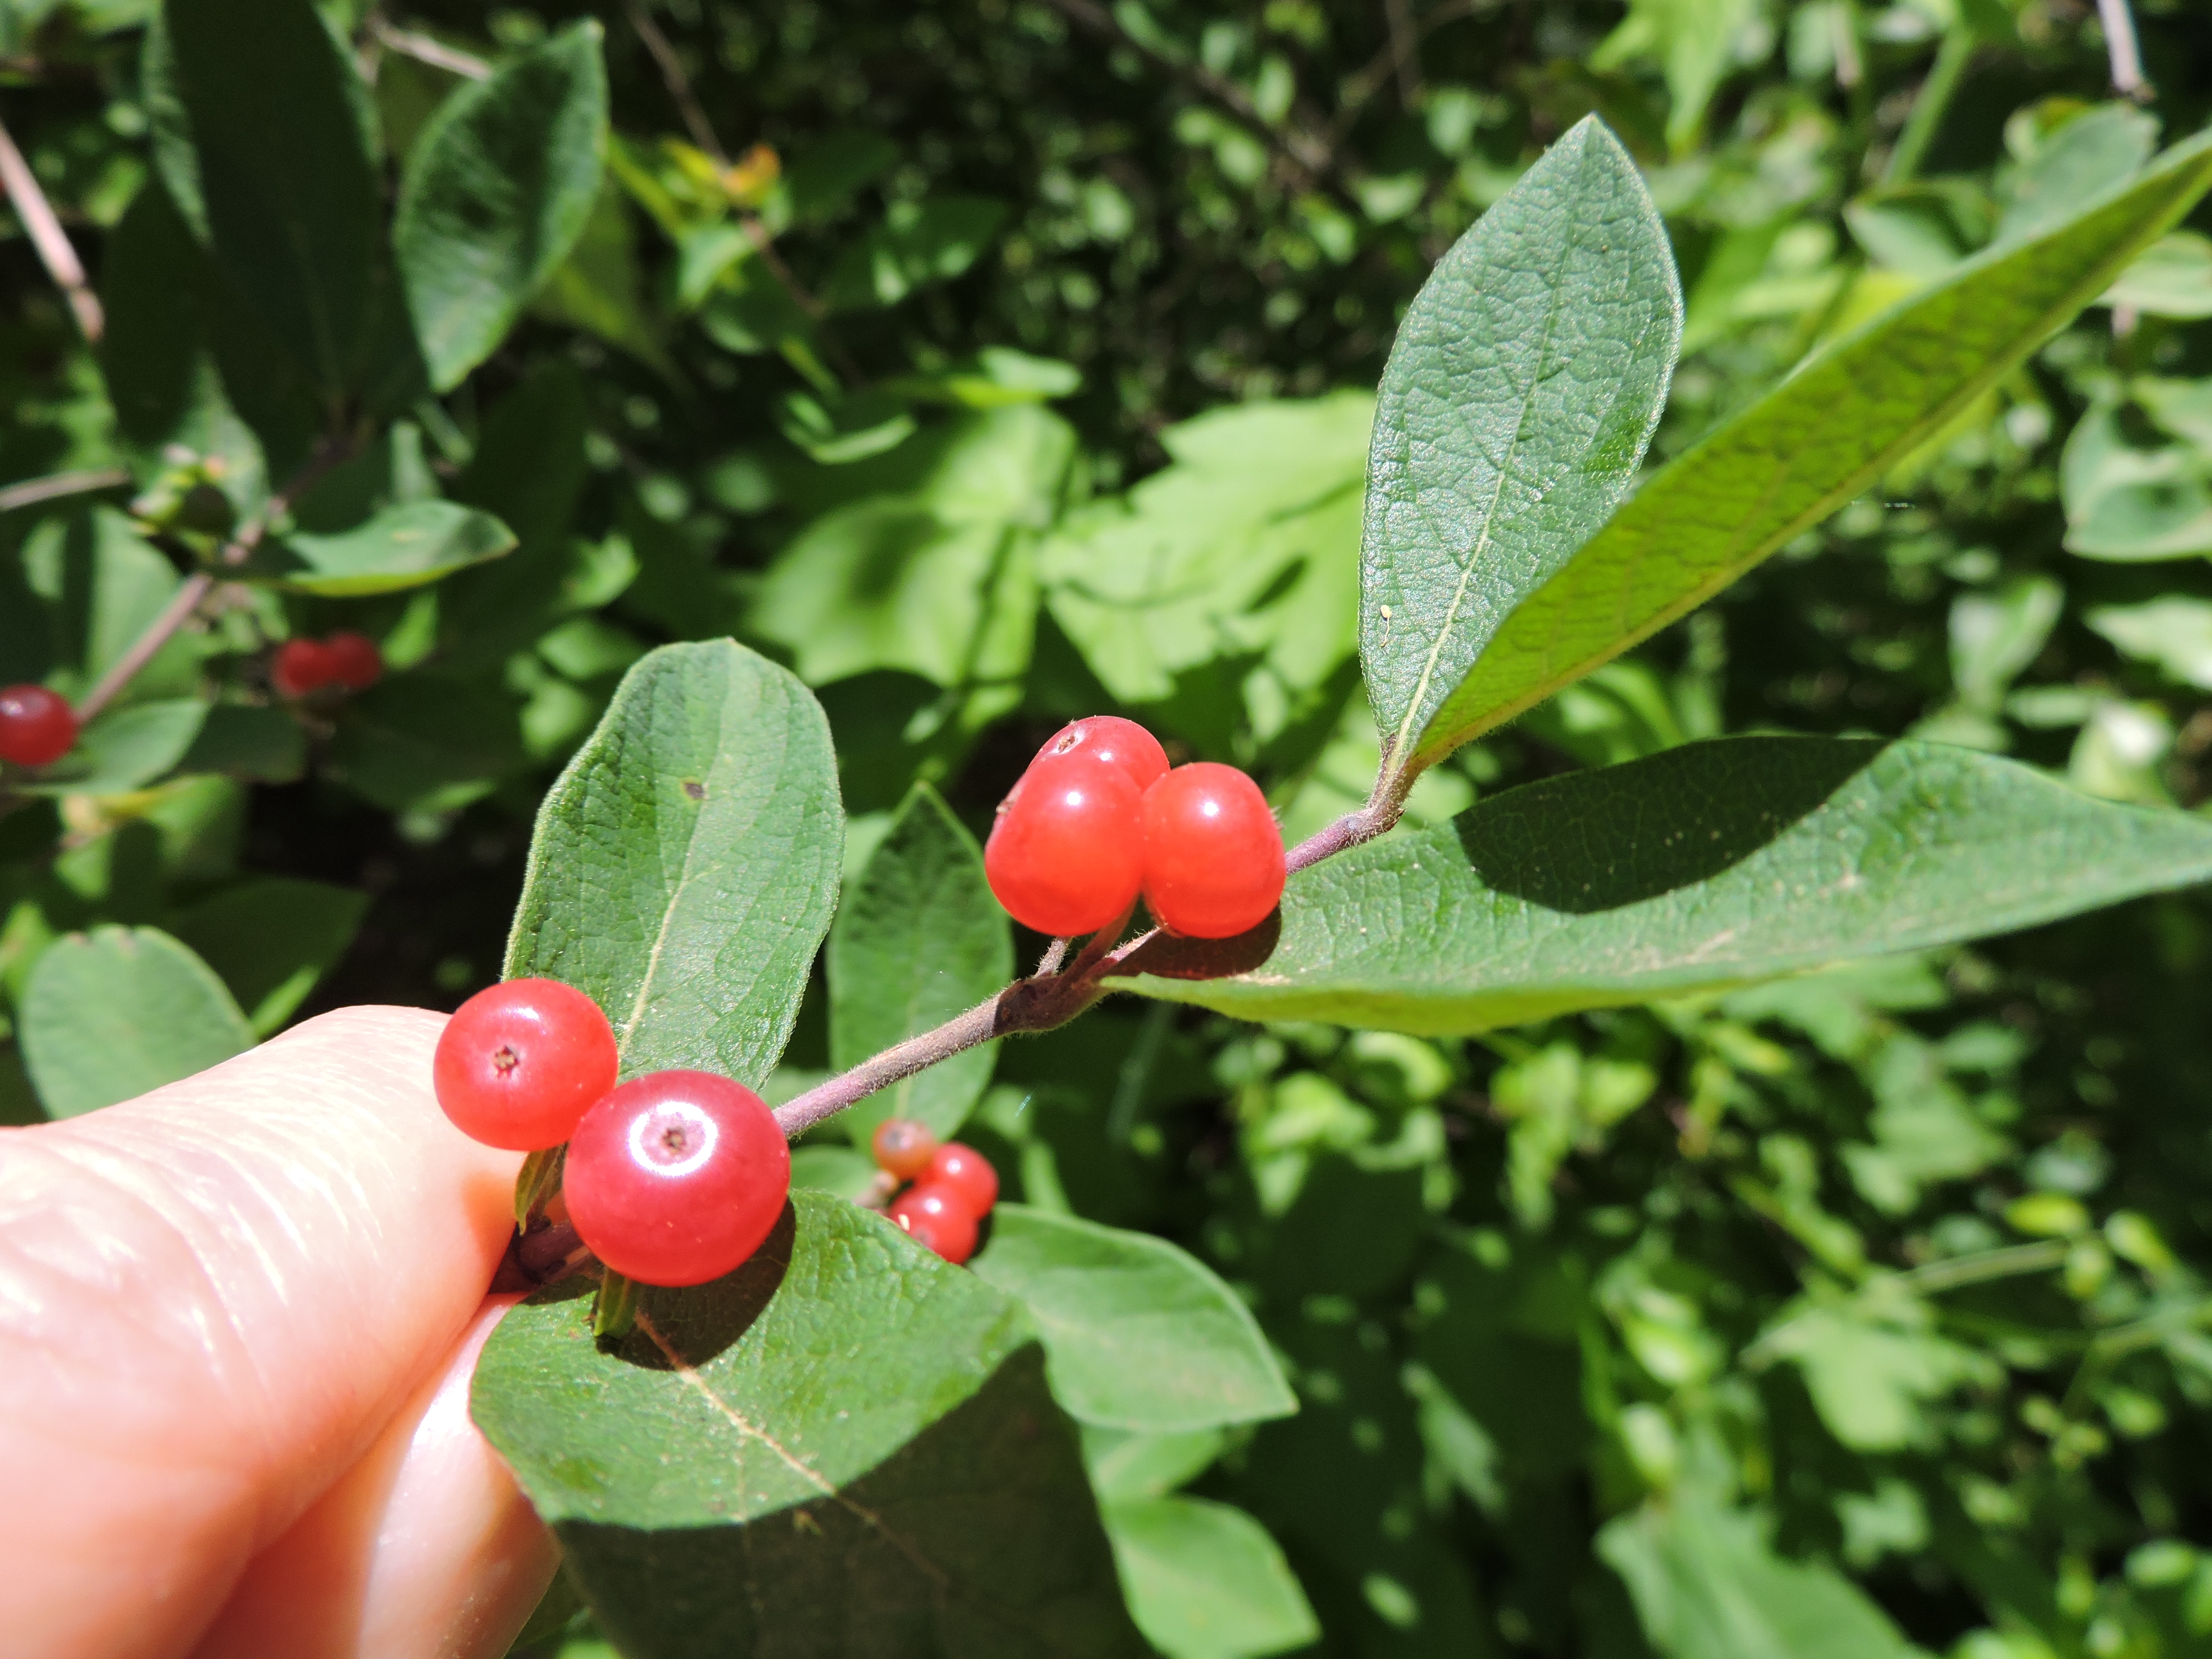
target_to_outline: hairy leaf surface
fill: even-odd
[[[1401,763],[1515,606],[1560,568],[1605,521],[1632,483],[1664,401],[1680,336],[1682,304],[1665,230],[1632,161],[1602,124],[1589,117],[1571,130],[1440,261],[1406,316],[1379,388],[1363,534],[1360,645],[1370,698],[1389,753]]]
[[[488,1344],[472,1385],[472,1413],[563,1542],[567,1565],[610,1637],[634,1659],[765,1652],[805,1632],[810,1653],[879,1659],[954,1653],[1116,1659],[1144,1651],[1127,1618],[1072,1426],[1051,1403],[1034,1334],[1018,1306],[971,1274],[943,1264],[880,1217],[826,1194],[801,1191],[763,1250],[732,1276],[693,1291],[644,1291],[638,1328],[615,1353],[599,1352],[590,1334],[591,1285],[575,1279],[543,1292],[507,1316]]]
[[[1484,801],[1450,823],[1389,836],[1320,863],[1291,878],[1272,955],[1231,977],[1192,981],[1162,976],[1267,948],[1260,937],[1205,951],[1162,941],[1132,957],[1140,994],[1199,1004],[1249,1019],[1322,1019],[1424,1033],[1471,1032],[1596,1007],[1753,981],[1848,958],[1982,937],[2212,878],[2212,824],[2188,815],[2097,802],[2022,765],[1966,749],[1911,742],[1751,736],[1692,744],[1639,762],[1527,786]]]
[[[2212,133],[2178,147],[2126,188],[2061,224],[1964,264],[1946,281],[1869,323],[1811,362],[1661,471],[1497,631],[1486,653],[1420,733],[1419,757],[1431,760],[1512,717],[1696,607],[1846,502],[1944,428],[2101,292],[2212,185]]]
[[[609,1013],[622,1048],[624,1076],[680,1066],[718,1071],[757,1088],[787,1042],[813,957],[835,908],[844,834],[829,729],[818,704],[791,674],[731,641],[666,646],[644,658],[627,673],[599,728],[555,784],[541,810],[507,959],[506,975],[554,976],[590,993]]]

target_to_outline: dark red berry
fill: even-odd
[[[585,1111],[615,1087],[618,1064],[616,1040],[607,1020],[591,996],[565,984],[541,977],[505,981],[470,998],[448,1021],[434,1055],[434,1085],[441,1106],[457,1127],[479,1142],[512,1150],[535,1152],[569,1140]]]
[[[349,630],[332,634],[321,641],[331,680],[351,691],[364,691],[374,686],[382,676],[384,666],[380,647],[366,635]]]
[[[1001,904],[1022,924],[1046,935],[1066,936],[1092,932],[1115,921],[1133,902],[1140,881],[1138,820],[1139,794],[1121,769],[1073,756],[1048,756],[1035,762],[1002,806],[984,852],[988,879]]]
[[[1256,784],[1236,767],[1198,762],[1170,770],[1146,793],[1141,811],[1145,899],[1155,919],[1170,933],[1205,939],[1226,938],[1246,932],[1265,920],[1279,901],[1285,878],[1285,855],[1278,825]]]
[[[990,1213],[998,1196],[999,1181],[993,1165],[979,1152],[961,1143],[951,1142],[939,1146],[928,1164],[926,1175],[916,1177],[926,1184],[944,1189],[956,1195],[973,1216],[980,1218]]]
[[[940,1146],[937,1137],[927,1126],[911,1120],[890,1118],[879,1124],[872,1134],[871,1147],[880,1169],[902,1181],[917,1180],[929,1167]]]
[[[1140,724],[1123,718],[1101,715],[1086,717],[1067,725],[1039,750],[1036,760],[1070,754],[1119,767],[1128,777],[1140,794],[1169,769],[1168,757],[1159,741]]]
[[[0,689],[0,760],[27,767],[45,766],[62,758],[75,745],[80,725],[69,702],[42,685],[26,684]]]
[[[890,1206],[886,1213],[917,1242],[954,1266],[964,1263],[973,1253],[977,1241],[978,1218],[954,1190],[926,1182],[910,1188]]]
[[[337,672],[326,646],[322,641],[304,638],[292,638],[278,647],[271,660],[270,671],[270,684],[283,697],[302,698],[336,682]]]
[[[791,1163],[787,1143],[771,1111],[752,1091],[725,1077],[698,1071],[674,1070],[647,1074],[617,1087],[587,1111],[568,1149],[563,1180],[571,1224],[605,1267],[645,1285],[678,1286],[704,1283],[729,1273],[750,1256],[771,1231],[788,1198]]]

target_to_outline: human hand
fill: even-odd
[[[483,1341],[511,1298],[484,1298],[512,1225],[509,1195],[520,1155],[477,1145],[450,1127],[432,1097],[430,1061],[443,1017],[413,1009],[359,1007],[325,1015],[202,1074],[82,1119],[0,1133],[0,1649],[54,1659],[176,1655],[464,1659],[501,1654],[551,1578],[558,1549],[466,1415],[467,1382]]]

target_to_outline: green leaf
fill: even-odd
[[[1007,1203],[994,1211],[989,1243],[971,1265],[975,1274],[1023,1302],[1042,1335],[1054,1395],[1072,1415],[1088,1424],[1154,1433],[1170,1433],[1288,1415],[1297,1408],[1295,1399],[1249,1308],[1204,1265],[1166,1240]]]
[[[441,500],[424,500],[387,507],[354,529],[328,535],[295,533],[268,545],[248,567],[249,574],[292,591],[327,598],[356,598],[397,592],[436,581],[453,573],[501,556],[515,546],[515,538],[504,524],[485,513]]]
[[[2112,102],[2087,109],[2045,137],[2027,161],[2011,175],[2003,190],[2005,201],[1993,240],[2014,241],[2073,218],[2085,206],[2126,182],[2139,172],[2156,148],[2158,118],[2129,103]]]
[[[234,703],[216,703],[207,707],[204,720],[176,767],[184,773],[217,773],[251,781],[285,783],[298,781],[306,769],[306,737],[295,713],[284,708]]]
[[[1451,823],[1368,843],[1299,872],[1287,887],[1272,955],[1264,933],[1209,948],[1162,941],[1132,957],[1133,990],[1257,1020],[1320,1019],[1422,1033],[1474,1031],[1773,977],[1835,961],[1999,933],[2212,877],[2212,823],[2185,815],[2096,802],[2019,763],[1939,744],[1748,736],[1688,745],[1636,763],[1533,784],[1485,800]],[[1231,976],[1207,980],[1158,976],[1226,969]]]
[[[990,891],[979,847],[933,788],[924,782],[908,794],[840,913],[827,946],[831,1066],[841,1071],[951,1019],[1003,989],[1014,975],[1011,926]],[[979,1046],[909,1077],[842,1115],[854,1144],[865,1146],[878,1123],[891,1115],[920,1121],[944,1139],[956,1133],[987,1087],[998,1057],[995,1042]]]
[[[2153,316],[2197,320],[2212,315],[2212,240],[2195,232],[2181,231],[2170,234],[2150,246],[2124,271],[2100,302]]]
[[[1036,1342],[1018,1308],[974,1276],[937,1261],[878,1215],[802,1190],[776,1231],[750,1263],[714,1285],[688,1291],[641,1291],[640,1327],[616,1353],[599,1352],[590,1336],[591,1286],[572,1279],[514,1309],[488,1343],[472,1383],[472,1414],[562,1543],[565,1562],[604,1630],[633,1659],[765,1652],[795,1632],[818,1632],[823,1652],[918,1659],[948,1652],[1118,1658],[1143,1651],[1128,1622],[1072,1430],[1048,1397]]]
[[[1039,568],[1052,614],[1104,686],[1124,703],[1157,702],[1173,693],[1177,678],[1225,656],[1261,655],[1288,685],[1318,686],[1354,649],[1361,495],[1376,404],[1365,393],[1341,392],[1317,399],[1250,404],[1211,412],[1169,428],[1159,439],[1174,463],[1121,495],[1091,503],[1069,516],[1039,551]]]
[[[893,203],[882,226],[866,234],[835,262],[821,295],[833,309],[849,311],[891,307],[919,289],[957,277],[973,264],[1005,222],[1009,210],[1001,201],[949,193],[919,203]]]
[[[2127,655],[2154,664],[2178,683],[2212,691],[2212,602],[2171,596],[2130,606],[2108,606],[2089,611],[2085,619],[2089,626]]]
[[[101,371],[119,428],[135,447],[149,453],[173,441],[204,452],[215,447],[222,404],[190,272],[196,271],[204,255],[157,179],[141,189],[106,241],[100,275],[100,295],[106,324],[98,349]]]
[[[193,195],[204,207],[206,232],[216,260],[236,290],[328,395],[345,392],[362,371],[378,248],[380,195],[359,109],[364,91],[349,58],[318,11],[304,4],[269,5],[263,0],[167,0],[164,12],[171,84],[189,125],[196,190],[179,189],[179,171],[164,170],[188,222],[195,218]]]
[[[1802,1308],[1759,1340],[1765,1353],[1796,1363],[1823,1422],[1841,1443],[1855,1450],[1879,1452],[1936,1443],[1941,1431],[1925,1408],[1966,1382],[1990,1389],[2002,1386],[2004,1372],[1989,1356],[1924,1328],[1932,1322],[1926,1309],[1900,1296],[1887,1318],[1853,1306]]]
[[[662,647],[629,669],[596,731],[549,793],[539,815],[507,960],[506,975],[554,976],[590,993],[610,1014],[622,1046],[624,1076],[671,1067],[713,1069],[757,1088],[787,1042],[815,951],[835,910],[844,833],[830,732],[820,707],[790,673],[730,641]]]
[[[25,794],[115,794],[139,788],[166,775],[190,750],[209,712],[210,705],[196,696],[138,703],[103,710],[84,730],[70,753],[27,781],[10,783],[11,787]]]
[[[1648,1639],[1666,1659],[1911,1659],[1915,1653],[1881,1611],[1853,1584],[1824,1565],[1789,1561],[1771,1551],[1755,1519],[1689,1492],[1677,1492],[1665,1504],[1654,1504],[1609,1522],[1598,1534],[1597,1552],[1626,1582]]]
[[[203,900],[177,914],[172,925],[179,939],[194,951],[218,974],[242,1006],[253,1032],[264,1037],[281,1029],[318,981],[343,956],[368,906],[366,894],[312,880],[271,877],[252,879]]]
[[[783,549],[761,583],[749,624],[761,637],[789,647],[801,678],[819,685],[875,668],[902,669],[947,687],[1017,678],[1029,662],[1036,600],[1032,550],[1036,533],[1050,525],[1075,452],[1074,433],[1060,417],[1032,404],[978,412],[916,437],[872,465],[899,463],[896,485],[857,473],[837,494],[858,498],[817,520]]]
[[[220,979],[192,951],[165,933],[149,927],[105,927],[59,939],[42,952],[33,967],[20,1002],[18,1033],[27,1070],[50,1117],[63,1118],[95,1110],[193,1074],[253,1047],[254,1036]]]
[[[1665,230],[1632,161],[1602,124],[1589,117],[1554,145],[1437,265],[1401,325],[1379,391],[1363,534],[1360,641],[1370,695],[1393,766],[1403,768],[1437,715],[1512,611],[1573,556],[1628,491],[1662,406],[1679,344],[1683,305]]]
[[[500,687],[422,672],[389,677],[364,696],[348,701],[329,753],[330,772],[372,803],[392,811],[453,810],[489,793],[500,779],[520,766],[524,757],[513,699]]]
[[[417,336],[436,390],[449,390],[496,348],[530,299],[566,258],[585,229],[599,189],[605,141],[607,94],[598,22],[586,18],[507,62],[488,80],[463,86],[441,104],[410,154],[392,231],[393,246]]]
[[[1602,530],[1499,628],[1486,653],[1421,734],[1419,759],[1432,759],[1519,714],[1686,613],[1856,495],[1948,426],[2091,300],[2191,206],[2212,180],[2212,133],[2179,147],[2113,198],[2025,243],[1989,252],[1832,347],[1646,482]]]
[[[1170,1497],[1112,1504],[1103,1514],[1132,1613],[1147,1640],[1170,1659],[1254,1659],[1307,1646],[1319,1638],[1321,1627],[1275,1541],[1253,1517],[1230,1505],[1198,1499]]]

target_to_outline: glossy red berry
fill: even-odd
[[[1279,902],[1285,881],[1285,855],[1278,825],[1256,784],[1237,768],[1198,762],[1170,770],[1146,793],[1141,811],[1145,899],[1155,919],[1171,933],[1196,938],[1223,939],[1246,932],[1265,920]]]
[[[1168,756],[1157,738],[1139,723],[1116,716],[1089,716],[1069,724],[1038,750],[1037,762],[1050,757],[1072,755],[1116,766],[1127,775],[1140,794],[1169,769]]]
[[[505,981],[470,998],[448,1022],[434,1054],[433,1082],[441,1107],[459,1128],[480,1142],[511,1150],[536,1152],[568,1141],[586,1110],[615,1087],[618,1063],[616,1040],[607,1020],[591,996],[566,984],[541,977]]]
[[[1117,920],[1134,900],[1141,878],[1138,831],[1139,795],[1121,769],[1063,754],[1036,760],[1000,809],[984,853],[987,877],[1000,902],[1018,922],[1048,936],[1066,936],[1093,932]]]
[[[0,689],[0,760],[27,767],[44,766],[63,758],[74,745],[79,732],[79,723],[68,701],[42,685],[26,684]]]
[[[586,1113],[568,1147],[563,1180],[571,1224],[605,1266],[642,1284],[677,1287],[703,1283],[728,1274],[752,1255],[772,1231],[788,1199],[791,1163],[787,1143],[771,1111],[752,1091],[726,1078],[702,1071],[674,1070],[647,1074],[614,1089]]]
[[[963,1263],[972,1255],[977,1241],[978,1218],[956,1192],[932,1182],[922,1182],[909,1188],[890,1205],[885,1213],[918,1243],[955,1266]]]
[[[331,680],[351,691],[364,691],[374,686],[382,676],[384,665],[380,650],[374,641],[357,632],[348,630],[331,634],[321,642]]]
[[[927,1166],[926,1175],[916,1177],[927,1185],[945,1189],[957,1196],[972,1215],[979,1218],[988,1214],[996,1203],[1000,1182],[993,1166],[980,1152],[963,1144],[953,1142],[939,1146]]]
[[[891,1118],[878,1124],[872,1138],[872,1152],[879,1168],[902,1181],[920,1179],[939,1149],[939,1139],[927,1126],[911,1120]]]
[[[337,671],[324,642],[308,638],[294,638],[280,646],[271,659],[270,672],[270,684],[282,696],[297,699],[309,695],[336,682]]]

